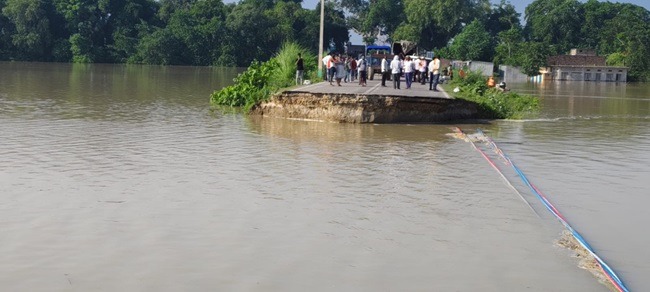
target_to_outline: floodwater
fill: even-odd
[[[359,125],[253,118],[229,109],[209,110],[209,93],[231,82],[238,69],[215,68],[25,63],[0,63],[0,290],[9,291],[608,291],[591,274],[579,268],[573,253],[554,244],[563,227],[534,202],[535,198],[522,187],[516,195],[470,144],[449,136],[451,125]],[[515,90],[542,96],[544,106],[539,118],[523,121],[498,121],[483,125],[458,125],[469,133],[480,127],[497,142],[618,274],[632,291],[650,290],[650,237],[642,226],[650,217],[646,209],[650,202],[650,85],[589,84],[561,83],[552,85],[511,85]]]

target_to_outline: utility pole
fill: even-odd
[[[321,78],[323,73],[323,64],[322,60],[321,60],[323,56],[324,36],[324,0],[321,0],[320,7],[320,27],[319,48],[319,52],[317,60],[318,64],[318,71],[317,75],[320,79]]]

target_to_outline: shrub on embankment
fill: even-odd
[[[238,107],[243,106],[247,111],[255,104],[261,101],[266,100],[274,93],[283,88],[293,86],[295,82],[296,67],[295,63],[297,59],[298,53],[302,54],[305,68],[304,79],[309,80],[315,80],[316,76],[318,63],[316,56],[297,44],[293,43],[286,43],[278,53],[272,58],[265,62],[253,61],[247,70],[237,76],[234,80],[234,84],[216,91],[211,94],[211,104]]]
[[[493,119],[521,119],[539,112],[539,98],[532,96],[519,94],[511,91],[505,92],[495,88],[489,88],[485,77],[478,73],[474,72],[470,72],[463,78],[455,78],[451,83],[451,88],[459,88],[459,92],[452,92],[454,97],[477,103],[482,114],[482,118]]]

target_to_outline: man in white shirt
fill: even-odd
[[[400,76],[402,68],[402,64],[399,59],[399,56],[395,55],[393,60],[390,64],[390,67],[393,79],[393,83],[394,89],[400,89]]]
[[[404,72],[406,84],[406,89],[410,89],[413,81],[413,75],[415,67],[413,62],[409,56],[407,56],[404,62]]]
[[[381,70],[382,78],[381,85],[382,87],[386,87],[385,83],[387,79],[389,79],[390,74],[389,70],[389,66],[390,66],[387,60],[385,54],[381,61]]]
[[[366,86],[367,74],[367,67],[368,65],[364,56],[361,56],[357,63],[357,67],[359,79],[359,85],[363,86],[364,87]]]
[[[430,78],[429,83],[429,90],[438,91],[437,86],[439,79],[440,71],[439,73],[440,67],[440,61],[437,55],[434,58],[429,65]]]

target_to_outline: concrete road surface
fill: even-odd
[[[392,81],[386,81],[386,87],[381,87],[381,80],[368,80],[365,87],[358,84],[358,80],[350,83],[341,82],[340,87],[334,81],[331,86],[329,82],[321,82],[313,84],[293,87],[285,91],[292,92],[328,93],[374,95],[399,96],[420,97],[442,98],[452,99],[439,84],[438,89],[440,91],[430,91],[428,83],[424,85],[413,82],[411,89],[406,89],[406,82],[402,79],[400,89],[394,89]]]

